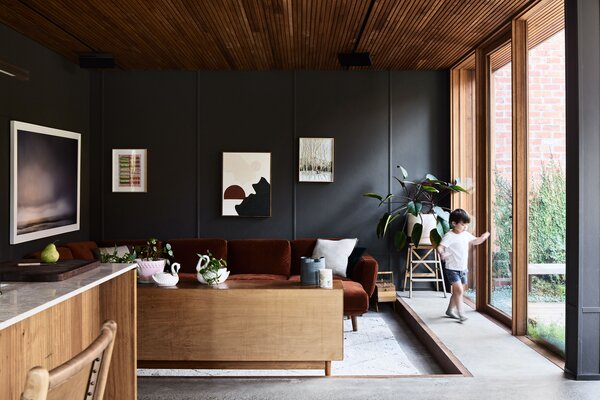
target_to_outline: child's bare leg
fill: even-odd
[[[454,282],[452,285],[452,296],[450,301],[452,305],[453,308],[457,310],[459,314],[462,314],[463,310],[462,306],[463,298],[463,288],[462,284],[459,280],[458,282]]]
[[[456,301],[457,299],[456,291],[455,286],[456,283],[452,283],[452,293],[450,298],[448,307],[446,311],[446,315],[452,318],[454,318],[458,319],[459,317],[457,313],[458,306]]]

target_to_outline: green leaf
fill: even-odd
[[[439,236],[441,237],[445,234],[444,230],[443,223],[438,220],[437,224],[435,229]],[[432,231],[433,233],[433,230]]]
[[[415,209],[415,213],[417,213],[413,215],[418,216],[421,211],[423,206],[421,202],[417,201],[415,201],[414,203]]]
[[[386,212],[383,215],[379,221],[376,229],[377,237],[379,238],[383,237],[387,233],[387,229],[390,223],[394,220],[399,217],[399,214],[390,214]]]
[[[433,210],[436,215],[436,216],[440,217],[448,222],[450,214],[446,211],[444,210],[440,207],[439,206],[435,206],[434,208],[433,206]]]
[[[467,190],[466,190],[460,186],[458,185],[455,185],[451,186],[451,189],[457,192],[463,192],[467,193]]]
[[[363,196],[378,199],[376,200],[382,201],[383,197],[375,193],[370,192],[368,193],[364,193]]]
[[[399,165],[398,164],[398,169],[399,167],[401,171],[403,176],[403,179],[406,179],[408,175],[407,170],[403,167]]]
[[[399,214],[396,214],[392,215],[388,215],[388,217],[383,228],[383,235],[385,235],[387,231],[389,224],[399,217]]]
[[[416,206],[414,201],[409,201],[407,204],[407,213],[409,213],[415,216],[415,217],[418,216],[418,212],[416,212]]]
[[[424,190],[431,193],[439,193],[439,190],[432,186],[426,185],[422,185],[423,190]]]
[[[437,248],[441,242],[441,235],[439,234],[437,229],[432,229],[430,233],[430,237],[433,247],[435,247]]]
[[[394,238],[394,244],[397,250],[401,250],[405,247],[407,242],[407,238],[406,234],[403,230],[399,230],[395,233]]]
[[[388,194],[385,198],[381,200],[379,206],[380,206],[384,203],[390,199],[394,197],[394,195],[390,193],[391,194]]]
[[[433,181],[438,181],[438,180],[435,176],[431,174],[428,174],[424,177],[428,180]]]
[[[406,186],[405,182],[401,180],[396,177],[393,178],[396,179],[403,188],[407,187]]]
[[[389,213],[386,212],[381,218],[378,223],[377,225],[376,232],[378,238],[379,238],[383,237],[384,233],[384,227],[387,220],[389,216]]]
[[[416,223],[413,228],[411,236],[411,241],[417,248],[420,241],[422,234],[422,228],[423,228],[422,224],[418,223]]]
[[[437,217],[438,224],[441,224],[443,231],[442,236],[450,230],[450,225],[448,221],[448,220],[445,219],[439,216]]]

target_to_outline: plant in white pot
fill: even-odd
[[[440,205],[449,194],[457,192],[467,192],[461,187],[458,179],[451,182],[446,182],[438,179],[431,174],[427,174],[424,179],[416,181],[407,180],[407,170],[401,166],[396,166],[401,170],[402,178],[394,177],[401,187],[401,193],[396,195],[391,193],[386,196],[382,196],[376,193],[365,193],[364,196],[379,200],[379,206],[389,205],[389,211],[385,211],[378,222],[376,231],[379,238],[384,237],[395,220],[403,216],[407,216],[401,228],[394,233],[394,245],[399,250],[403,249],[409,239],[415,246],[429,244],[437,247],[445,233],[450,229],[449,221],[449,209]]]
[[[146,245],[136,246],[135,252],[139,258],[134,259],[138,266],[139,277],[138,278],[140,283],[153,283],[152,276],[156,273],[163,272],[165,268],[165,265],[170,265],[170,260],[174,255],[171,245],[167,243],[162,246],[160,246],[156,238],[151,238],[147,240]]]
[[[197,269],[197,279],[201,284],[216,285],[222,283],[228,278],[230,271],[227,270],[227,264],[226,260],[214,257],[211,252],[207,250],[207,255],[197,254],[199,258],[196,269]]]

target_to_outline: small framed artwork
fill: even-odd
[[[147,149],[113,149],[112,154],[112,192],[147,192]]]
[[[223,152],[222,216],[256,217],[271,217],[271,153],[265,152],[250,153],[238,152]]]
[[[80,196],[81,134],[17,121],[11,121],[11,182],[10,187],[11,203],[10,226],[10,244],[16,244],[73,231],[80,230]]]
[[[299,182],[306,182],[329,183],[334,181],[334,138],[313,138],[301,137],[299,140]]]

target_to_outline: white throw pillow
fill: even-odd
[[[312,255],[313,258],[325,257],[325,268],[333,269],[333,274],[339,276],[346,277],[346,271],[348,263],[348,258],[352,252],[357,242],[358,238],[351,238],[353,239],[332,240],[318,239]]]

